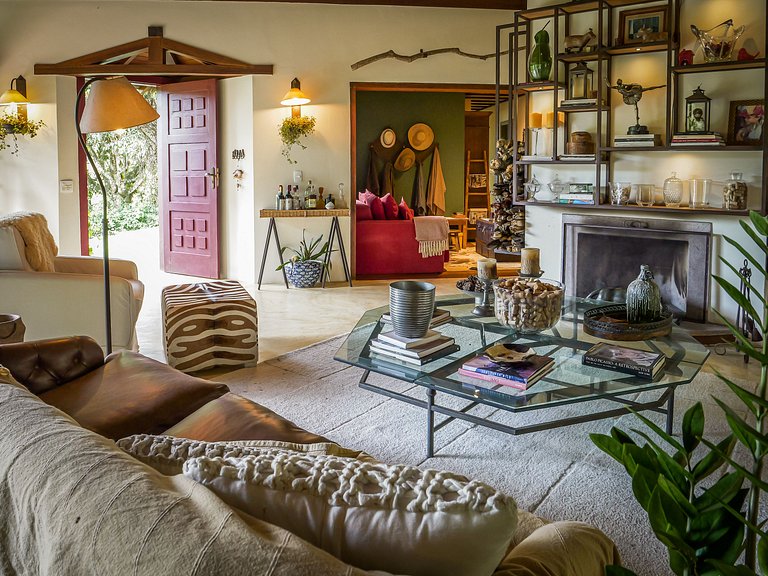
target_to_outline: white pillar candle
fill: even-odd
[[[537,248],[523,248],[521,251],[521,265],[520,274],[534,276],[540,274],[540,250]]]
[[[483,258],[478,260],[477,264],[478,278],[482,280],[492,280],[497,278],[497,263],[496,259],[489,258],[487,259]]]

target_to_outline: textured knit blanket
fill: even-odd
[[[446,218],[439,216],[420,216],[414,218],[415,231],[416,239],[419,244],[419,253],[423,258],[427,258],[440,255],[445,251],[449,249],[449,226]]]
[[[0,227],[12,226],[17,229],[25,244],[25,256],[32,269],[42,272],[54,272],[54,259],[58,251],[55,241],[48,228],[47,221],[42,214],[31,212],[17,212],[0,217]]]

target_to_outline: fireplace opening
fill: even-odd
[[[711,223],[650,219],[630,219],[594,216],[564,215],[564,265],[563,276],[568,294],[584,297],[600,288],[625,288],[638,276],[641,264],[649,264],[660,289],[663,303],[678,318],[705,323],[708,304],[709,280],[709,257],[711,246]]]

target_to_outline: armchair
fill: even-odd
[[[27,329],[26,336],[29,341],[75,334],[91,336],[103,347],[105,343],[103,312],[103,262],[97,257],[54,256],[54,272],[34,271],[24,257],[24,242],[15,228],[7,227],[0,236],[0,312],[20,314]],[[139,281],[136,265],[131,261],[110,259],[110,277],[112,312],[112,337],[114,350],[126,349],[138,350],[135,327],[144,297],[144,285]]]

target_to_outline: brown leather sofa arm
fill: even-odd
[[[92,338],[85,336],[66,337],[11,344],[0,345],[0,364],[9,369],[14,378],[35,394],[39,395],[60,386],[85,374],[104,364],[104,357],[102,349]]]

